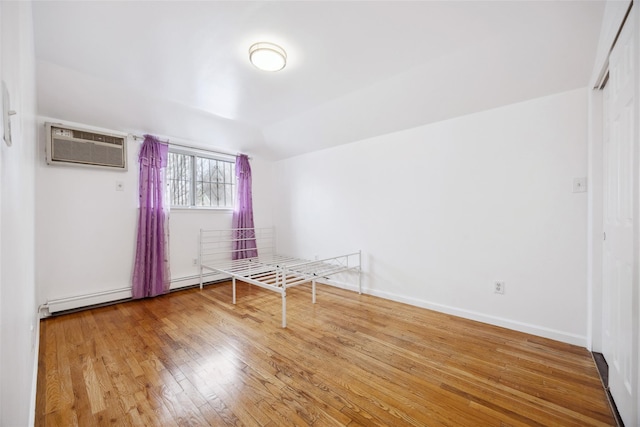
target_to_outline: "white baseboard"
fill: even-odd
[[[514,330],[587,348],[587,337],[581,335],[573,334],[541,326],[495,316],[470,310],[463,309],[446,305],[410,297],[399,295],[393,293],[368,289],[363,288],[362,292],[371,295],[439,312]],[[358,292],[357,286],[350,284],[338,283],[331,281],[323,281],[323,283],[333,286]]]
[[[500,317],[478,312],[387,292],[368,289],[363,289],[363,293],[436,311],[464,318],[494,325],[579,346],[587,348],[587,336],[573,334],[537,325]],[[128,287],[79,296],[50,300],[47,304],[50,313],[78,308],[125,299],[131,298],[131,288]],[[185,279],[173,280],[171,286],[172,290],[199,284],[199,278],[192,277]],[[332,286],[358,292],[358,285],[330,280],[320,280],[318,281]]]
[[[199,285],[200,281],[199,275],[194,275],[190,276],[186,276],[177,278],[173,278],[170,285],[170,290],[177,290],[182,288],[194,286]],[[207,273],[203,275],[203,283],[222,281],[223,280],[231,280],[230,276],[226,276],[216,273]]]
[[[182,279],[179,281],[172,281],[170,285],[170,290],[177,290],[197,285],[199,285],[199,279],[195,278],[191,278],[189,279]]]

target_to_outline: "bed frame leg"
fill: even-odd
[[[204,289],[203,288],[203,277],[202,256],[202,234],[203,230],[201,229],[200,229],[198,241],[198,264],[199,272],[200,286],[200,290]]]
[[[314,279],[312,282],[312,303],[315,304],[316,302],[316,282]]]
[[[282,294],[282,328],[286,328],[287,327],[286,322],[286,289],[283,289]]]
[[[236,302],[236,279],[234,276],[232,279],[232,302],[235,306]]]

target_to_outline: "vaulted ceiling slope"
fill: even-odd
[[[542,96],[586,86],[592,70],[604,6],[602,1],[349,1],[217,2],[163,1],[117,2],[37,1],[33,4],[39,115],[122,131],[145,131],[209,145],[279,159]],[[289,63],[278,73],[259,71],[248,62],[248,47],[256,41],[270,41],[286,48]]]

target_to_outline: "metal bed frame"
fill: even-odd
[[[236,305],[236,279],[254,285],[280,293],[282,300],[282,327],[286,329],[286,293],[288,288],[310,282],[312,283],[312,303],[316,304],[316,280],[328,279],[332,276],[350,271],[357,271],[358,293],[361,294],[361,251],[317,260],[308,260],[275,254],[275,232],[274,228],[255,228],[251,229],[200,230],[199,247],[199,265],[200,289],[203,289],[203,277],[206,270],[232,278],[232,301]],[[232,260],[233,252],[239,252],[245,250],[233,250],[234,243],[255,238],[258,256],[250,258]]]

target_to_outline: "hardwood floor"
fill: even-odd
[[[35,426],[88,426],[111,425],[178,426],[306,426],[590,426],[615,425],[593,360],[586,349],[318,284],[318,304],[311,304],[310,285],[288,291],[288,329],[280,329],[281,299],[276,293],[238,283],[238,305],[231,305],[231,285],[223,284],[177,292],[157,298],[115,305],[42,320]]]

